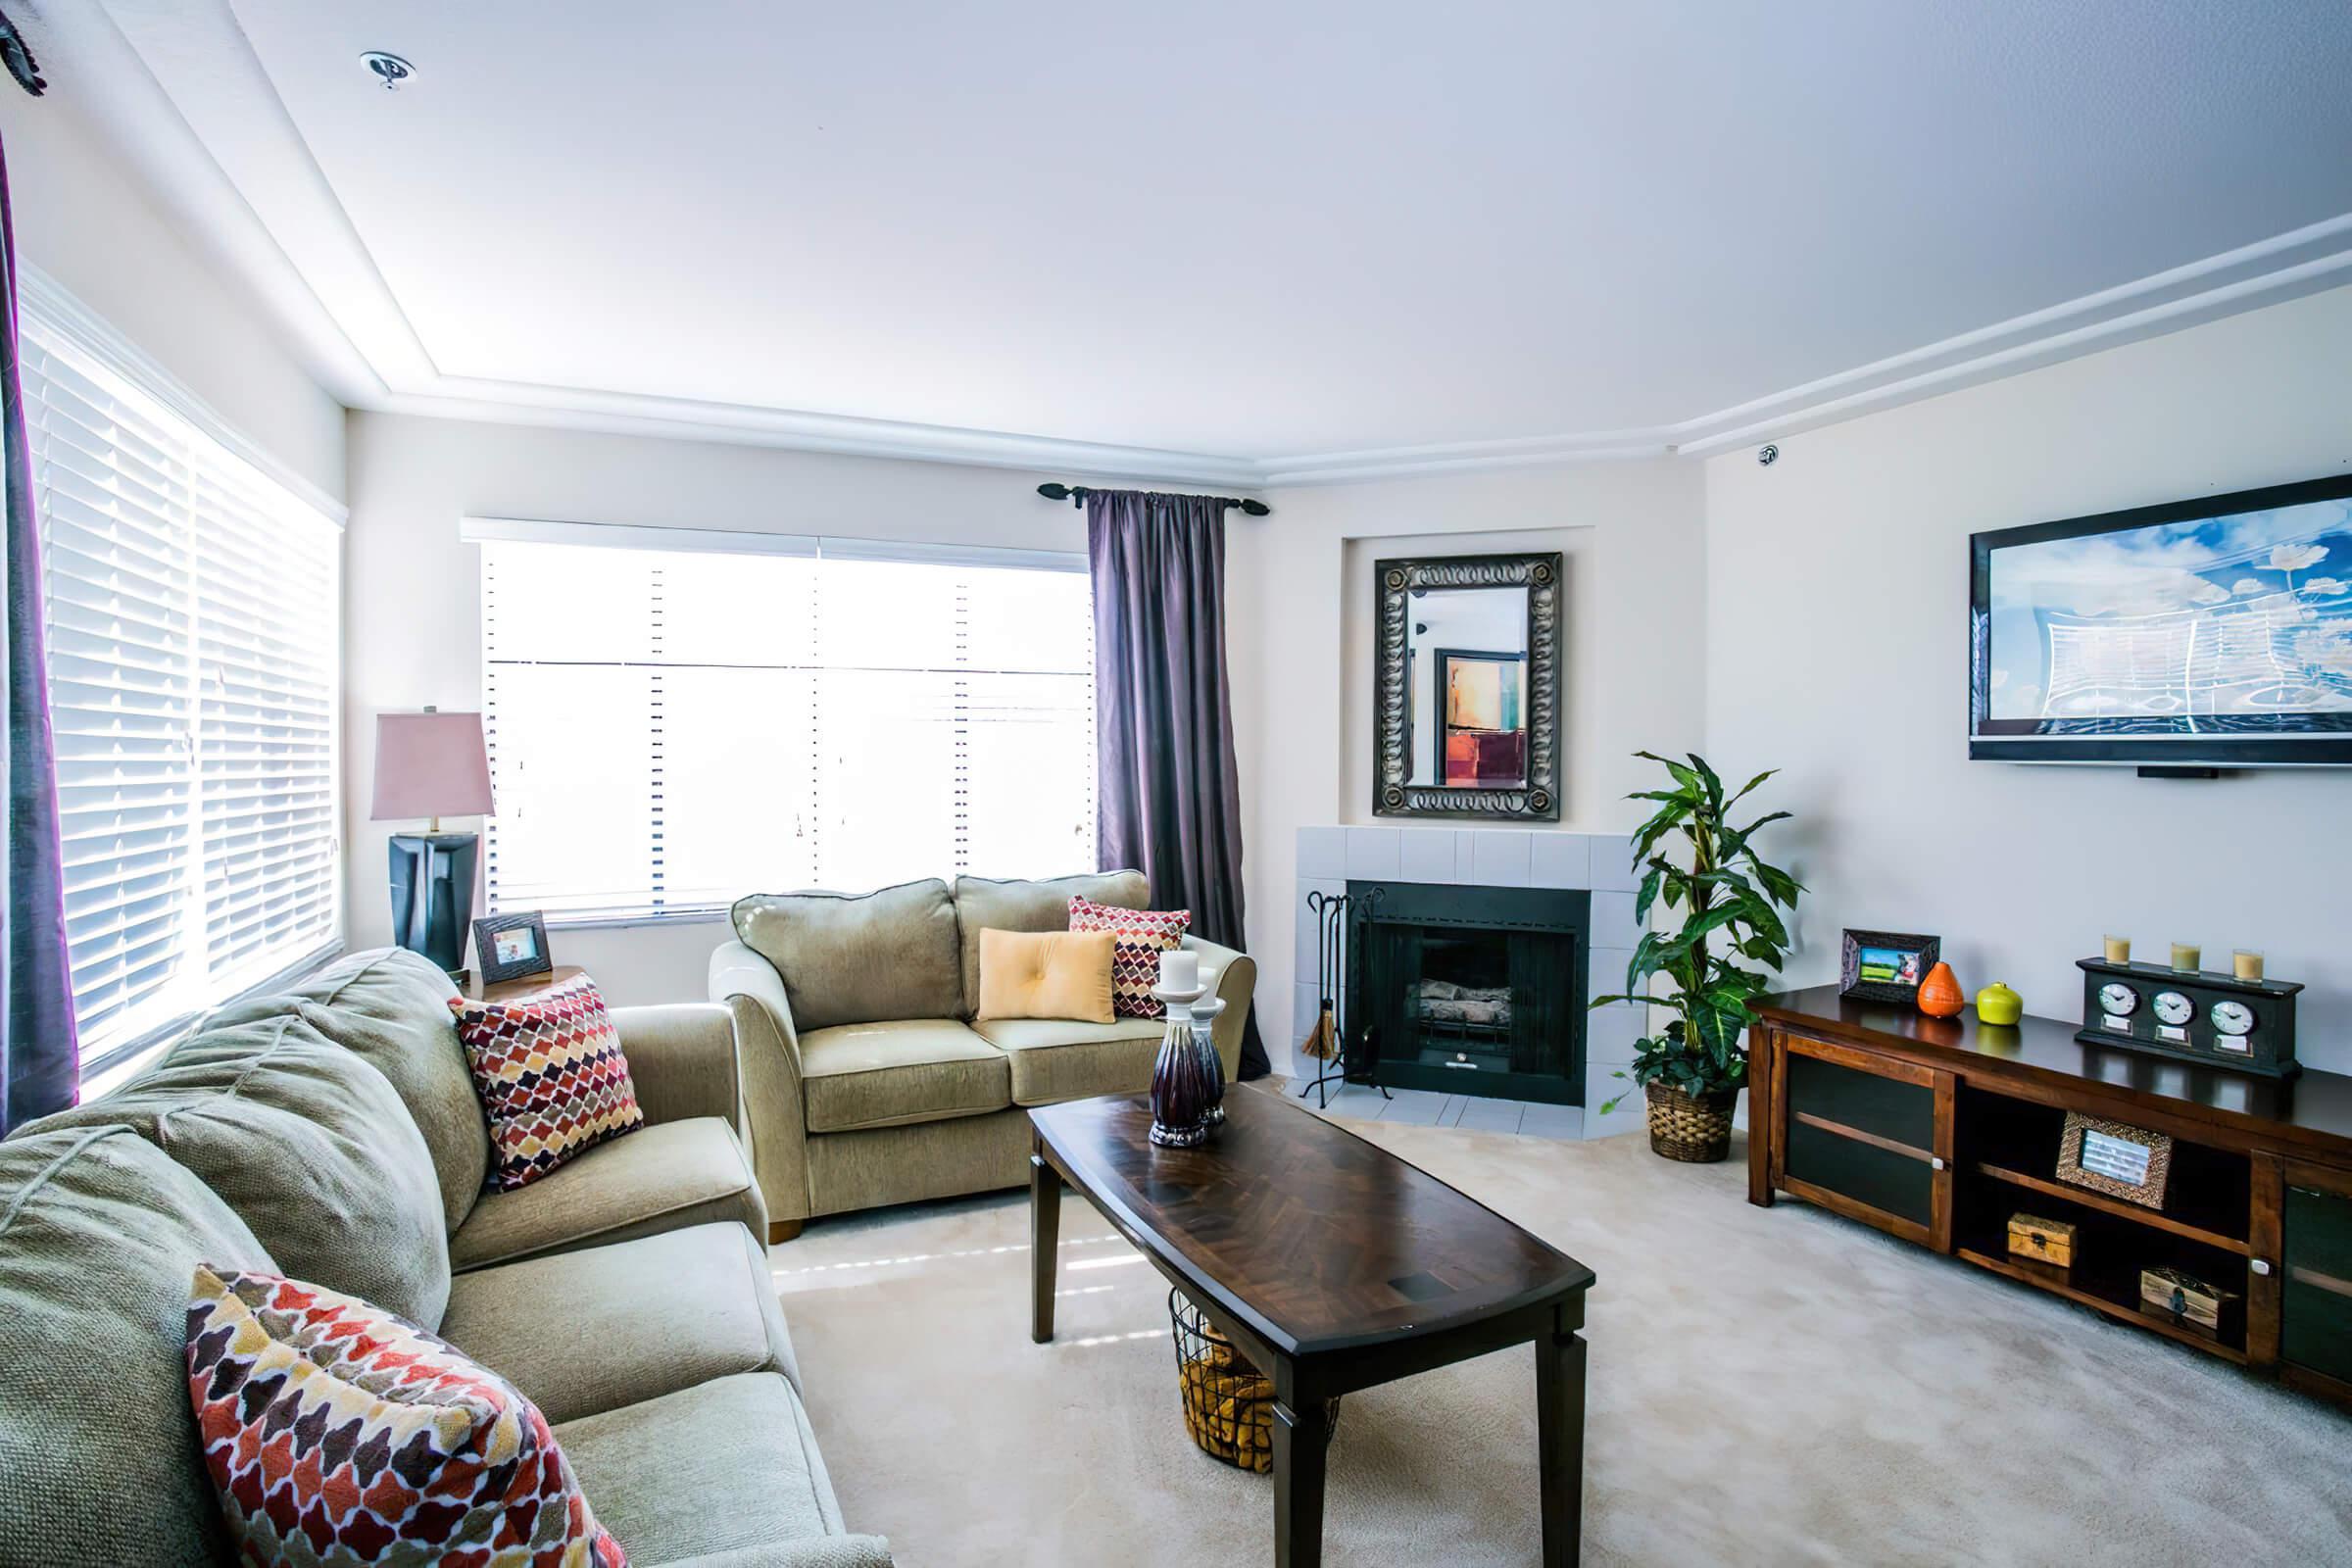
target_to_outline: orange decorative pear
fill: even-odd
[[[1918,1006],[1923,1013],[1936,1017],[1952,1017],[1961,1012],[1965,1004],[1965,996],[1948,962],[1938,961],[1930,971],[1917,991]]]

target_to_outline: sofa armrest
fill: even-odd
[[[731,1012],[741,1056],[749,1148],[770,1218],[771,1241],[793,1234],[811,1211],[806,1160],[806,1123],[800,1051],[790,1005],[780,974],[762,956],[742,942],[728,941],[714,950],[709,964],[709,995]]]
[[[1188,934],[1183,940],[1184,948],[1198,954],[1202,970],[1217,969],[1219,973],[1216,995],[1225,1005],[1212,1026],[1212,1037],[1229,1082],[1238,1081],[1241,1048],[1256,980],[1256,963],[1248,955]]]
[[[727,1009],[701,1003],[613,1008],[611,1014],[628,1062],[638,1101],[648,1123],[663,1123],[704,1116],[721,1117],[742,1138],[745,1122],[736,1027]]]
[[[828,1535],[736,1548],[669,1562],[664,1568],[895,1568],[886,1538],[867,1535]]]

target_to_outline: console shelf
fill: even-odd
[[[1761,1000],[1749,1037],[1749,1200],[1767,1207],[1781,1195],[1799,1198],[2003,1277],[2297,1387],[2352,1403],[2352,1314],[2343,1296],[2300,1281],[2339,1278],[2352,1261],[2352,1076],[2311,1070],[2287,1083],[2164,1060],[2075,1040],[2075,1025],[2029,1016],[2012,1028],[1923,1016],[1905,1007],[1845,1000],[1827,987]],[[2064,1118],[2071,1110],[2170,1136],[2173,1153],[2163,1207],[2151,1208],[2056,1179]],[[2178,1268],[2242,1298],[2216,1336],[2140,1309],[2140,1272],[2152,1267]],[[2022,1210],[2076,1227],[2073,1266],[2038,1265],[2007,1253],[2007,1220]]]

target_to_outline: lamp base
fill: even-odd
[[[421,954],[452,974],[462,973],[476,878],[478,835],[471,833],[394,834],[389,841],[390,886],[394,942],[401,947]]]

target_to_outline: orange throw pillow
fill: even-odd
[[[1112,980],[1113,934],[1109,931],[1022,933],[984,928],[979,937],[980,995],[975,1015],[978,1020],[1037,1018],[1072,1020],[1105,1025],[1114,1022]]]

